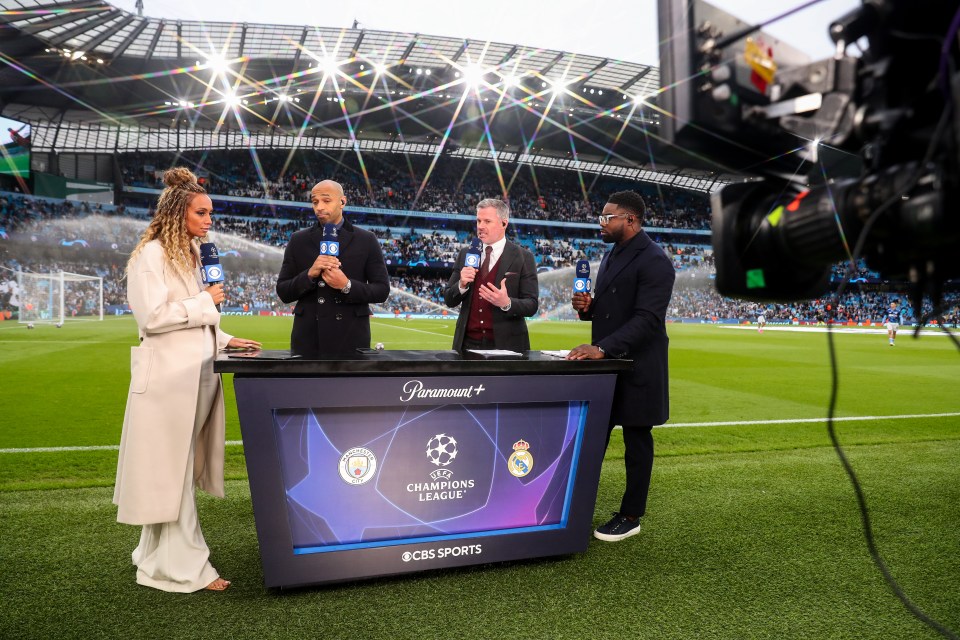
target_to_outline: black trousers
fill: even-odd
[[[645,514],[654,458],[654,443],[652,433],[652,426],[623,426],[623,434],[625,449],[626,485],[621,503],[620,514],[639,517]],[[608,427],[607,444],[609,446],[610,436],[615,425]]]

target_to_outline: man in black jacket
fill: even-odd
[[[568,359],[598,359],[606,357],[633,359],[633,371],[618,375],[607,439],[615,425],[622,425],[625,447],[626,487],[619,512],[594,532],[595,537],[605,541],[617,541],[638,533],[640,528],[639,518],[644,515],[652,471],[654,447],[651,427],[667,422],[669,415],[668,343],[665,320],[675,278],[674,266],[662,249],[642,231],[644,204],[640,194],[630,191],[611,194],[600,217],[602,240],[615,245],[602,259],[593,293],[573,293],[572,305],[582,320],[592,320],[592,344],[581,345],[570,351]]]
[[[368,304],[384,302],[389,295],[390,283],[380,244],[374,234],[351,224],[343,215],[346,199],[341,185],[331,180],[323,180],[311,190],[311,201],[318,224],[293,233],[286,248],[276,287],[279,298],[286,303],[296,302],[291,340],[291,352],[307,358],[355,352],[356,348],[369,348],[371,339],[369,318],[372,313]],[[339,256],[319,254],[326,224],[335,224],[339,245]]]
[[[503,349],[521,352],[531,349],[525,318],[535,315],[538,307],[539,286],[534,257],[530,251],[505,239],[505,234],[509,221],[509,209],[506,202],[491,198],[480,201],[477,206],[477,236],[481,242],[481,263],[478,268],[466,265],[467,247],[460,251],[453,271],[444,291],[445,304],[450,307],[460,306],[453,343],[453,349]]]

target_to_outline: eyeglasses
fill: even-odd
[[[626,217],[626,214],[602,214],[598,216],[598,220],[601,225],[607,225],[612,219],[622,217]]]

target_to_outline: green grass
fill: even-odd
[[[117,524],[111,498],[116,450],[0,453],[0,638],[191,637],[258,638],[276,637],[517,638],[932,638],[934,634],[904,611],[869,560],[852,491],[829,443],[823,421],[810,423],[664,427],[656,429],[657,455],[648,514],[641,535],[616,545],[592,541],[588,553],[562,558],[484,566],[285,593],[264,590],[241,446],[227,447],[227,500],[199,496],[199,512],[216,567],[235,584],[226,594],[171,595],[136,586],[129,555],[137,541],[138,529]],[[957,630],[960,621],[960,418],[929,415],[958,412],[960,358],[947,339],[900,337],[892,349],[882,334],[837,334],[840,373],[839,416],[921,415],[915,418],[837,422],[838,433],[865,488],[879,548],[909,597],[929,614]],[[0,370],[7,374],[0,402],[0,448],[111,446],[119,441],[135,326],[129,317],[105,321],[27,330],[12,323],[0,323]],[[828,358],[824,334],[744,331],[697,325],[672,325],[671,334],[672,424],[824,418],[829,392]],[[453,322],[374,320],[374,339],[394,349],[448,349]],[[595,520],[598,525],[617,507],[623,483],[622,442],[616,433],[603,466]],[[266,348],[286,348],[289,318],[225,318],[226,331],[264,341]],[[589,324],[537,323],[530,326],[536,348],[567,348],[589,340]],[[240,438],[232,386],[227,376],[228,440]]]

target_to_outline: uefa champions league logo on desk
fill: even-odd
[[[443,467],[448,465],[457,457],[457,441],[451,436],[442,433],[436,435],[428,441],[426,453],[428,459],[432,464]]]

